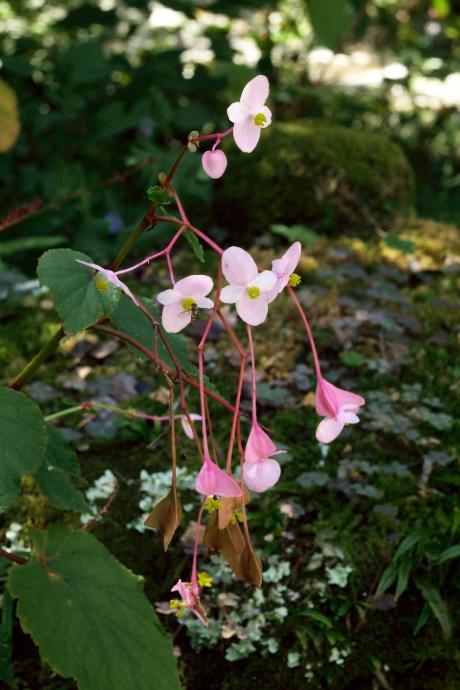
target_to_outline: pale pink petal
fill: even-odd
[[[212,308],[214,306],[214,302],[210,299],[206,297],[197,297],[196,299],[196,303],[199,308],[203,308],[208,309]]]
[[[87,262],[83,260],[76,259],[75,261],[81,264],[91,268],[99,271],[103,273],[105,272],[105,269],[98,265],[93,263]]]
[[[195,597],[192,592],[187,586],[188,583],[184,583],[180,578],[175,585],[171,588],[170,592],[178,592],[186,606],[189,607],[193,606],[195,603]]]
[[[275,286],[277,282],[277,277],[273,272],[268,270],[264,270],[250,283],[250,287],[257,287],[263,292],[267,292],[271,290]]]
[[[322,377],[318,382],[316,390],[316,410],[319,415],[332,417],[337,415],[341,407],[350,405],[359,407],[365,404],[365,399],[357,394],[341,389],[328,382]]]
[[[258,274],[257,266],[251,255],[240,247],[233,246],[224,251],[222,258],[222,272],[227,281],[232,284],[247,286]]]
[[[191,275],[176,282],[175,286],[175,290],[179,292],[184,298],[191,297],[196,298],[205,296],[213,289],[213,282],[210,276],[198,274],[196,275]]]
[[[186,415],[182,415],[180,418],[181,424],[184,432],[188,438],[193,439],[194,437],[193,431],[190,423]],[[195,413],[191,413],[189,416],[192,421],[197,421],[202,419],[201,415]]]
[[[269,458],[251,462],[245,462],[243,466],[243,478],[244,482],[249,489],[260,493],[272,487],[279,479],[281,472],[280,464],[275,460]]]
[[[272,114],[270,109],[266,106],[258,106],[252,113],[253,116],[258,114],[262,114],[265,116],[266,120],[260,127],[264,128],[268,127],[271,123],[272,119]]]
[[[227,158],[224,152],[219,149],[215,151],[206,151],[202,157],[202,166],[204,170],[211,178],[216,179],[220,178],[225,172],[227,165]]]
[[[231,122],[236,123],[240,122],[242,119],[248,115],[248,109],[240,102],[233,102],[227,109],[227,113],[228,117]]]
[[[252,112],[259,107],[263,106],[269,95],[269,82],[266,76],[262,75],[258,75],[248,82],[244,88],[239,101]]]
[[[317,428],[316,435],[317,440],[322,443],[329,443],[333,441],[340,434],[345,424],[334,417],[329,417],[322,420]]]
[[[254,326],[259,325],[265,321],[268,313],[268,304],[265,296],[263,295],[254,299],[250,298],[246,292],[245,292],[235,305],[240,318],[248,324]]]
[[[201,469],[197,477],[195,485],[196,491],[206,496],[215,495],[227,497],[238,497],[243,495],[240,487],[236,481],[209,459],[205,459]]]
[[[256,422],[251,429],[245,449],[245,460],[248,462],[253,462],[260,459],[268,458],[276,452],[277,452],[277,448],[271,439]]]
[[[174,333],[178,332],[187,326],[191,321],[191,311],[185,311],[181,302],[175,303],[164,306],[162,314],[162,323],[163,327],[167,332]]]
[[[235,142],[241,151],[249,153],[255,149],[259,140],[261,132],[261,128],[256,125],[253,121],[252,116],[249,116],[233,126],[233,134]]]
[[[174,304],[178,302],[183,298],[181,294],[177,291],[173,289],[169,289],[162,292],[157,295],[157,300],[160,304],[165,305],[169,305]]]
[[[359,423],[360,419],[354,411],[350,411],[344,410],[342,408],[339,413],[338,418],[341,421],[346,425],[351,424],[355,424]]]
[[[236,285],[229,285],[221,289],[220,300],[225,303],[230,304],[237,302],[240,298],[246,289],[246,286]]]
[[[278,276],[283,277],[287,276],[287,281],[296,268],[300,258],[301,252],[301,243],[297,241],[291,245],[281,258],[273,260],[272,265],[272,271]]]

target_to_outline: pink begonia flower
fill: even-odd
[[[248,252],[238,247],[233,246],[223,252],[222,259],[222,271],[229,285],[223,288],[220,294],[220,300],[225,303],[235,303],[240,318],[248,324],[254,326],[261,324],[266,319],[268,312],[268,295],[275,285],[277,279],[275,274],[271,271],[266,270],[260,273],[255,262]]]
[[[202,167],[209,177],[216,179],[220,178],[225,172],[227,165],[227,158],[225,154],[222,150],[218,149],[216,150],[206,151],[202,157]]]
[[[214,305],[213,301],[205,296],[213,289],[213,282],[211,278],[205,275],[192,275],[176,282],[173,288],[161,292],[157,297],[157,301],[163,305],[162,320],[162,325],[167,332],[175,333],[186,327],[192,320],[192,316],[196,315],[196,308],[202,308],[211,309]]]
[[[205,496],[214,496],[214,495],[226,497],[241,497],[243,494],[240,486],[234,479],[221,469],[208,457],[205,457],[204,462],[195,482],[196,491]]]
[[[192,427],[186,415],[181,415],[180,418],[182,426],[184,432],[188,438],[193,439],[194,437]],[[194,413],[190,413],[189,416],[192,421],[201,421],[202,419],[201,415]]]
[[[208,622],[203,608],[199,600],[199,590],[195,594],[192,584],[188,582],[183,582],[180,578],[175,585],[171,589],[172,592],[178,592],[182,599],[184,605],[208,628]]]
[[[365,404],[365,399],[357,394],[343,390],[337,387],[320,377],[316,389],[316,410],[318,414],[325,417],[318,426],[316,433],[316,439],[322,443],[329,443],[336,439],[346,425],[359,423],[359,419],[358,415],[360,407]]]
[[[272,272],[276,275],[277,279],[276,284],[269,294],[268,299],[269,302],[273,301],[281,291],[285,288],[293,274],[296,279],[296,285],[300,281],[300,277],[294,274],[296,268],[300,258],[302,246],[300,242],[296,240],[288,249],[280,259],[276,259],[272,261]]]
[[[271,456],[283,453],[286,451],[279,450],[267,434],[263,431],[256,421],[251,429],[245,450],[245,461],[243,465],[243,478],[244,482],[249,489],[260,493],[272,487],[279,479],[281,472],[280,464],[269,456]]]
[[[228,107],[227,112],[230,121],[234,123],[233,134],[235,142],[242,152],[252,152],[256,146],[260,137],[261,129],[270,125],[272,117],[271,111],[265,104],[269,94],[269,83],[267,77],[263,75],[258,75],[251,80],[244,88],[239,102],[234,102]]]
[[[138,302],[128,287],[118,278],[116,273],[110,270],[104,268],[96,264],[77,259],[76,258],[76,262],[98,271],[103,277],[107,281],[116,287],[120,289],[138,306]],[[98,279],[96,279],[96,286],[99,291],[104,292],[105,290],[103,285],[98,285]]]

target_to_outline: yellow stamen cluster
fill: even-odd
[[[256,126],[262,127],[266,124],[267,120],[266,116],[262,113],[257,113],[257,114],[253,116],[253,121]]]
[[[169,601],[170,608],[175,609],[175,613],[178,618],[183,616],[185,612],[186,607],[185,603],[177,599],[173,599]]]
[[[196,303],[194,299],[190,297],[182,299],[182,306],[185,312],[186,311],[191,311],[193,307]]]
[[[199,587],[212,587],[213,583],[213,578],[209,574],[204,571],[202,571],[197,573],[197,579]]]
[[[103,293],[107,292],[108,288],[108,282],[106,278],[102,276],[99,276],[95,281],[96,288],[99,292]]]
[[[260,296],[261,292],[259,288],[256,286],[252,286],[247,289],[247,293],[250,299],[255,299]]]
[[[237,523],[238,522],[242,522],[244,521],[244,517],[243,512],[239,510],[235,510],[230,519],[230,523],[233,525]]]
[[[212,513],[217,510],[221,507],[221,501],[213,496],[209,496],[206,500],[204,506],[204,508],[207,512]]]
[[[297,287],[301,282],[301,278],[298,274],[294,273],[289,277],[288,284],[291,287]]]

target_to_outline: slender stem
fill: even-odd
[[[210,246],[220,255],[224,254],[224,250],[212,240],[203,232],[197,228],[189,224],[189,229],[193,232],[205,242]]]
[[[238,351],[240,355],[246,357],[246,353],[242,347],[238,339],[225,317],[220,308],[217,309],[217,313],[223,324],[234,346]]]
[[[197,558],[199,538],[201,522],[206,498],[204,498],[201,505],[196,525],[195,532],[195,538],[193,556],[191,576],[191,581],[192,589],[195,595],[199,595],[199,588],[197,578]]]
[[[214,133],[206,135],[201,135],[195,139],[191,139],[189,142],[194,143],[198,141],[202,141],[211,139],[216,138],[220,139],[225,137],[229,135],[233,132],[233,126],[223,132],[219,133]]]
[[[235,402],[235,411],[233,416],[226,461],[226,470],[228,474],[231,474],[231,467],[233,452],[236,431],[239,420],[238,412],[240,406],[246,359],[246,355],[243,353],[240,358],[240,368],[237,387],[237,392]]]
[[[180,402],[181,408],[185,414],[186,418],[190,425],[201,461],[204,462],[204,457],[199,436],[197,432],[193,421],[191,418],[189,410],[186,402],[184,381],[182,372],[179,374]]]
[[[49,422],[77,412],[81,412],[84,410],[83,403],[78,405],[70,407],[65,409],[49,415],[45,417],[45,421]]]
[[[28,559],[25,558],[17,555],[1,547],[0,548],[0,557],[4,558],[18,564],[23,565],[27,563]]]
[[[252,335],[252,329],[250,325],[247,325],[247,330],[249,345],[251,361],[251,376],[252,398],[252,423],[257,425],[257,415],[256,392],[256,378],[255,357],[253,340]]]
[[[29,379],[41,365],[55,350],[61,340],[65,336],[64,328],[61,326],[47,343],[43,347],[12,381],[10,382],[9,387],[16,390],[20,390],[28,379]]]
[[[167,252],[166,255],[167,264],[171,282],[174,287],[175,284],[175,278],[172,264],[170,254],[171,253]]]
[[[288,284],[287,288],[289,292],[291,298],[295,304],[298,310],[305,327],[310,344],[312,352],[316,374],[318,380],[322,379],[322,376],[318,357],[317,352],[312,333],[308,320],[304,311],[293,289]]]
[[[168,255],[185,228],[185,225],[182,226],[173,237],[169,244],[168,244],[166,248],[146,258],[132,266],[118,271],[116,271],[116,275],[120,275],[136,270],[146,264],[148,264],[152,261],[164,255]]]
[[[188,151],[188,146],[186,143],[182,148],[178,156],[169,171],[163,184],[164,187],[168,186],[173,177],[175,173],[177,168]]]
[[[172,490],[175,495],[176,489],[176,470],[177,466],[176,457],[176,445],[175,426],[174,403],[174,388],[172,384],[169,387],[169,410],[170,432],[171,455],[172,461]]]

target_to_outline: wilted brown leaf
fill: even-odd
[[[158,529],[162,538],[164,550],[166,551],[175,532],[180,523],[182,516],[182,508],[180,500],[175,492],[172,488],[170,493],[157,504],[146,519],[144,524],[149,527]]]
[[[210,517],[207,524],[203,540],[204,545],[209,549],[220,553],[234,572],[236,579],[244,579],[241,568],[240,559],[245,547],[245,542],[240,527],[238,523],[233,524],[229,523],[224,529],[220,530],[218,526],[218,519],[217,514],[215,511]]]
[[[240,509],[243,503],[243,499],[239,497],[232,498],[222,497],[220,499],[221,506],[218,510],[218,525],[220,530],[225,529],[229,523],[234,511]],[[248,504],[251,497],[249,492],[245,487],[243,488],[244,494],[244,505]]]
[[[262,565],[259,558],[250,544],[246,541],[244,549],[240,559],[241,577],[236,576],[236,579],[244,580],[257,587],[261,587],[262,581]]]

